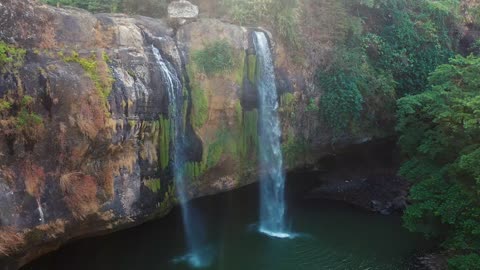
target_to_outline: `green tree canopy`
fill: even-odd
[[[449,261],[451,269],[480,269],[480,103],[480,58],[472,56],[466,57],[456,56],[447,64],[439,66],[429,77],[430,89],[418,95],[404,97],[398,101],[398,130],[401,136],[399,141],[407,160],[401,168],[400,173],[414,183],[410,197],[412,205],[408,207],[404,217],[406,227],[413,231],[419,231],[431,236],[444,237],[443,246],[456,255]]]

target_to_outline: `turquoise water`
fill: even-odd
[[[294,239],[285,239],[271,238],[258,232],[258,186],[254,185],[235,191],[193,201],[190,206],[203,214],[206,222],[203,236],[207,239],[209,244],[202,247],[203,251],[213,256],[214,260],[210,266],[202,269],[215,270],[266,270],[367,269],[396,270],[409,269],[408,265],[415,252],[429,245],[419,235],[411,234],[402,228],[400,216],[384,216],[375,214],[341,203],[319,200],[304,200],[304,191],[309,188],[299,177],[287,183],[288,218],[287,223],[292,231],[299,233]],[[106,236],[83,240],[69,245],[56,252],[42,258],[23,269],[54,270],[59,269],[122,270],[132,269],[180,270],[195,269],[188,264],[185,256],[189,249],[185,244],[184,233],[180,209],[174,209],[167,217],[138,227]]]

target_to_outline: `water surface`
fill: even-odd
[[[258,185],[254,185],[232,192],[200,199],[193,201],[190,206],[204,214],[205,225],[204,234],[210,244],[204,246],[203,250],[214,255],[214,261],[209,267],[201,269],[214,270],[269,270],[366,269],[397,270],[408,269],[408,264],[415,251],[429,245],[418,235],[412,234],[402,228],[400,216],[384,216],[370,213],[343,203],[319,200],[303,200],[304,190],[308,188],[300,178],[295,179],[291,178],[287,185],[288,221],[291,231],[300,233],[295,239],[285,239],[271,238],[258,232],[256,228],[258,220]],[[165,218],[131,229],[106,236],[78,241],[38,260],[23,269],[54,270],[66,269],[75,270],[131,270],[135,269],[178,270],[192,269],[183,256],[189,251],[185,243],[180,209],[176,208]]]

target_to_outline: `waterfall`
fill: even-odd
[[[257,57],[257,84],[259,97],[260,117],[259,115],[260,123],[260,194],[261,198],[260,203],[260,232],[264,233],[270,236],[281,238],[286,238],[291,236],[286,232],[285,219],[285,200],[284,196],[285,178],[283,167],[283,159],[280,144],[281,132],[277,109],[278,109],[278,100],[273,63],[270,49],[267,37],[264,32],[254,32],[254,41]]]
[[[184,104],[183,87],[176,70],[170,62],[164,60],[160,52],[156,47],[152,45],[152,50],[156,60],[161,70],[163,80],[168,91],[169,107],[169,118],[171,122],[172,146],[173,150],[172,161],[172,169],[174,173],[174,179],[177,195],[180,202],[184,227],[189,254],[183,257],[194,267],[202,267],[209,264],[209,260],[205,253],[201,239],[203,233],[201,229],[201,223],[198,219],[194,219],[193,210],[188,204],[188,186],[184,174],[185,156],[184,158],[185,136],[185,132],[183,129],[183,111],[182,109]]]
[[[36,201],[37,203],[37,207],[38,205],[37,209],[39,213],[39,218],[40,216],[39,220],[42,224],[46,224],[45,223],[44,213],[41,205],[40,199],[37,199]]]

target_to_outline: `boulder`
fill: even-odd
[[[186,24],[187,20],[192,20],[197,18],[199,14],[199,10],[197,6],[185,0],[181,0],[179,1],[174,1],[169,4],[168,9],[168,15],[169,19],[175,22],[180,25]]]

